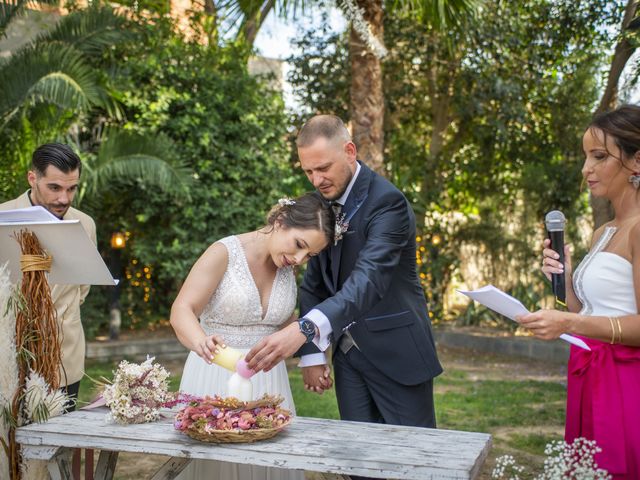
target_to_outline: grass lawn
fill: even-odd
[[[439,428],[456,430],[486,432],[493,434],[493,448],[484,470],[483,478],[489,478],[496,457],[507,453],[513,455],[519,464],[527,467],[527,471],[536,470],[542,465],[544,447],[549,441],[562,440],[566,390],[561,380],[563,376],[532,376],[520,372],[529,372],[535,367],[530,360],[499,359],[496,364],[496,357],[477,353],[468,358],[465,352],[452,349],[441,353],[445,373],[436,379],[435,386],[436,409]],[[304,416],[337,419],[338,415],[334,389],[320,396],[303,390],[301,372],[294,368],[290,373],[290,381],[298,415]],[[111,378],[115,363],[87,363],[87,374],[96,379],[102,377]],[[90,380],[85,377],[81,386],[80,400],[87,402],[94,395]],[[179,377],[172,377],[171,388],[176,391],[179,386]],[[525,474],[520,478],[533,478],[533,474]]]

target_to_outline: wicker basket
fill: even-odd
[[[185,430],[184,433],[196,440],[213,443],[250,443],[271,438],[278,434],[284,428],[292,422],[290,421],[285,424],[277,428],[270,428],[246,430],[213,430],[206,434],[195,431]]]
[[[194,439],[199,441],[215,443],[250,443],[263,440],[268,439],[273,437],[290,424],[292,419],[291,414],[288,410],[279,409],[289,417],[287,422],[276,427],[270,428],[261,428],[245,430],[239,429],[211,430],[208,432],[204,432],[194,429],[181,430],[182,432]],[[265,395],[257,400],[246,402],[241,401],[233,397],[220,398],[220,397],[210,397],[200,398],[199,400],[208,406],[236,410],[252,409],[258,407],[278,407],[283,400],[284,397]]]

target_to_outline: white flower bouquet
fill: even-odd
[[[160,416],[160,408],[174,406],[177,402],[177,394],[168,391],[168,379],[170,374],[164,367],[157,363],[153,363],[154,357],[149,357],[141,364],[131,363],[125,360],[121,361],[111,383],[106,385],[102,395],[105,403],[111,410],[109,419],[121,424],[143,423],[157,420]]]
[[[612,478],[607,471],[598,467],[594,459],[595,455],[601,450],[594,441],[580,437],[575,439],[571,444],[561,441],[552,442],[546,445],[544,453],[547,457],[544,462],[543,471],[534,480],[604,480]],[[510,455],[505,455],[498,458],[491,478],[498,480],[506,479],[513,480],[520,480],[519,474],[524,473],[524,468],[516,463],[514,458]]]

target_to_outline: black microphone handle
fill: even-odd
[[[552,273],[552,290],[557,300],[564,306],[566,306],[566,295],[565,274],[564,272],[560,274]],[[565,262],[564,247],[564,233],[561,229],[560,231],[551,231],[548,233],[551,244],[551,248],[559,254],[559,258],[558,261],[564,266]]]

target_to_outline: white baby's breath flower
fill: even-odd
[[[546,444],[544,452],[547,457],[544,462],[542,473],[535,477],[536,480],[563,480],[567,479],[578,480],[604,480],[612,478],[607,471],[598,467],[595,461],[595,455],[601,451],[595,441],[577,437],[571,444],[561,441],[554,441]],[[518,473],[524,473],[524,468],[516,464],[514,458],[510,455],[503,455],[496,460],[496,465],[492,473],[492,479],[502,479],[519,480]],[[512,476],[504,476],[508,474]]]

